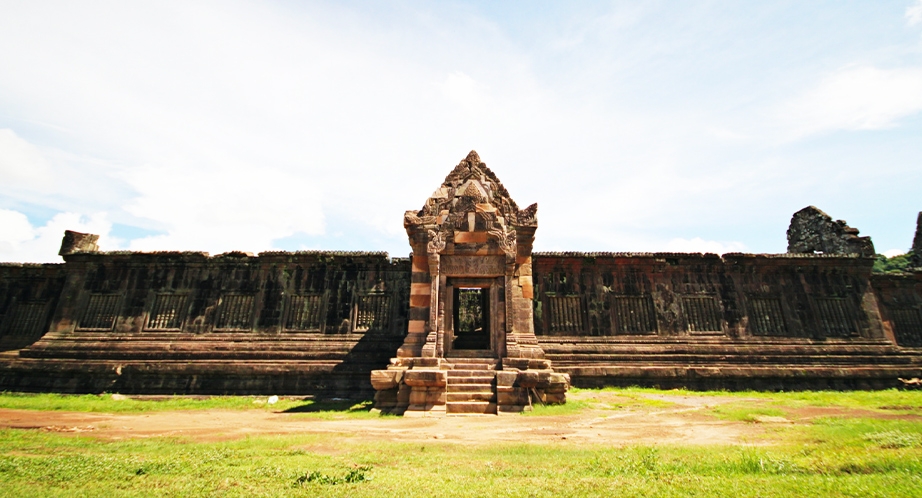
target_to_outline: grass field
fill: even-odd
[[[163,437],[108,440],[100,437],[19,429],[0,429],[0,496],[630,496],[721,496],[744,497],[785,496],[922,496],[922,391],[765,393],[696,393],[642,389],[574,390],[573,402],[564,407],[539,407],[526,417],[560,418],[614,414],[627,410],[670,410],[669,396],[720,397],[723,402],[701,409],[701,417],[756,426],[763,416],[792,421],[761,431],[760,436],[744,444],[728,445],[629,444],[623,445],[520,442],[470,445],[445,442],[365,441],[349,434],[329,433],[254,436],[225,441],[206,441],[189,438]],[[344,402],[316,403],[286,398],[271,406],[263,398],[235,397],[136,401],[103,396],[0,395],[0,408],[37,411],[58,410],[103,413],[138,413],[183,410],[282,410],[308,425],[313,417],[354,420],[357,425],[374,416],[367,403]],[[841,415],[798,418],[798,414],[817,408],[842,410]]]

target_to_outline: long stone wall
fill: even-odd
[[[384,368],[403,342],[413,310],[410,259],[389,259],[385,253],[233,253],[210,257],[202,253],[115,253],[77,252],[65,255],[65,264],[0,264],[0,389],[31,391],[167,393],[271,393],[370,396],[369,371]],[[853,255],[784,254],[780,255],[629,253],[535,253],[532,260],[534,328],[539,344],[556,370],[570,375],[574,385],[644,385],[765,389],[882,387],[899,385],[898,378],[922,377],[922,272],[871,274],[872,258]]]
[[[535,253],[534,258],[535,300],[535,328],[540,344],[557,370],[570,374],[575,385],[643,385],[770,389],[817,387],[848,388],[898,386],[898,377],[919,377],[922,365],[919,347],[922,273],[870,277],[874,258],[855,255],[783,254],[779,255],[635,253]]]
[[[385,366],[406,334],[410,268],[409,259],[389,259],[385,253],[271,252],[254,256],[235,252],[212,257],[203,253],[115,253],[77,252],[65,254],[65,265],[0,266],[1,343],[8,352],[0,356],[0,388],[26,391],[174,393],[267,393],[353,395],[371,392],[369,371]]]

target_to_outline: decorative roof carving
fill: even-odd
[[[473,211],[480,213],[495,213],[502,217],[502,225],[521,226],[537,226],[537,203],[521,211],[494,173],[480,159],[476,151],[472,151],[449,174],[441,186],[430,197],[421,210],[412,214],[408,212],[405,216],[405,225],[417,225],[428,217],[437,217],[445,214],[452,222],[465,223],[463,219],[459,220],[457,215]]]

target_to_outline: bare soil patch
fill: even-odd
[[[626,404],[620,408],[592,408],[565,415],[521,416],[472,416],[355,418],[349,417],[319,418],[304,414],[273,412],[261,410],[201,410],[124,414],[43,411],[0,409],[0,427],[50,431],[111,440],[131,438],[176,437],[198,441],[223,441],[256,435],[291,434],[326,434],[366,441],[436,441],[448,443],[481,444],[500,442],[562,442],[619,446],[636,444],[733,445],[764,444],[767,427],[774,421],[769,417],[759,423],[721,420],[709,414],[707,409],[720,404],[744,401],[740,398],[729,397],[641,394],[641,398],[664,402],[660,405]],[[835,408],[804,408],[783,423],[808,423],[811,418],[826,416],[870,416],[873,412]],[[607,397],[594,393],[588,401],[604,405],[618,404],[626,398],[613,395]]]

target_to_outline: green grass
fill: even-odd
[[[577,414],[585,410],[661,410],[661,405],[646,403],[645,395],[729,396],[730,400],[699,411],[719,419],[744,420],[757,415],[782,416],[806,406],[858,408],[860,416],[828,416],[775,426],[759,446],[741,445],[686,446],[671,445],[611,447],[602,444],[532,443],[459,444],[443,441],[410,442],[390,441],[364,441],[352,435],[318,434],[250,437],[233,441],[203,442],[179,438],[140,438],[114,441],[33,430],[0,430],[0,489],[3,496],[284,496],[731,496],[735,498],[782,496],[922,496],[922,419],[914,407],[922,405],[919,393],[902,391],[789,393],[695,393],[633,389],[575,390],[570,408],[538,406],[530,416]],[[33,409],[69,409],[61,406],[80,406],[82,411],[138,411],[188,409],[267,409],[339,417],[368,417],[368,403],[283,400],[271,407],[253,403],[254,398],[213,398],[208,400],[142,401],[133,410],[122,409],[124,401],[103,397],[64,401],[49,395],[31,396],[0,395],[0,407],[29,398]]]
[[[0,408],[28,410],[121,413],[135,413],[189,410],[262,410],[276,412],[297,413],[303,416],[315,418],[364,417],[378,417],[370,412],[373,403],[369,400],[360,401],[352,400],[315,400],[296,397],[283,397],[273,404],[268,404],[268,396],[220,396],[206,397],[174,396],[143,398],[136,399],[112,394],[84,395],[13,393],[5,392],[0,394]]]

